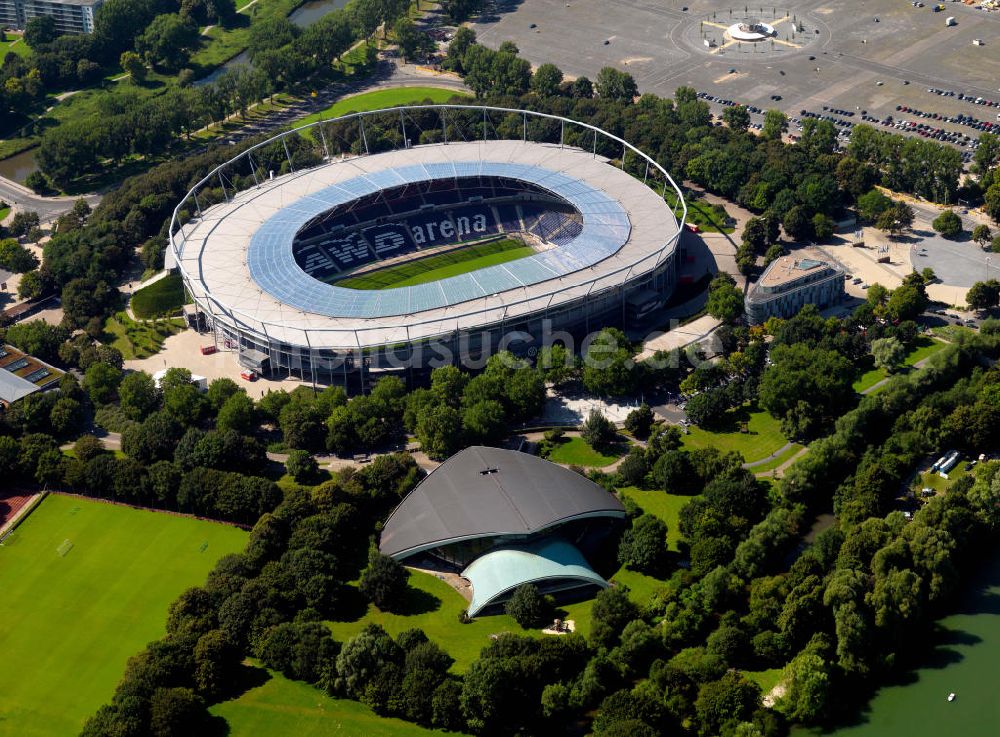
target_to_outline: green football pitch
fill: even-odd
[[[0,734],[27,737],[52,737],[78,734],[85,719],[110,698],[129,658],[164,633],[168,606],[185,588],[202,583],[218,557],[243,549],[248,534],[231,526],[66,496],[50,495],[0,547]]]
[[[355,276],[348,276],[335,282],[337,286],[360,290],[378,290],[415,285],[434,281],[533,255],[534,250],[520,241],[512,239],[502,239],[488,243],[470,246],[452,251],[394,265]]]

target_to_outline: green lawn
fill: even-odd
[[[904,370],[912,367],[917,363],[942,350],[947,344],[940,341],[925,337],[920,337],[916,340],[914,348],[909,351],[904,361]],[[883,368],[872,368],[861,375],[853,384],[854,390],[859,393],[864,391],[891,375]]]
[[[133,313],[140,319],[148,319],[176,314],[181,308],[184,303],[184,289],[180,274],[171,274],[138,290],[133,294],[130,302]]]
[[[468,94],[453,90],[433,87],[401,87],[367,92],[342,99],[329,107],[295,121],[293,128],[314,122],[338,117],[351,112],[364,112],[385,108],[424,102],[429,100],[433,103],[445,103],[455,96],[469,97]]]
[[[556,443],[546,459],[556,463],[589,467],[603,467],[615,462],[622,454],[606,454],[596,450],[580,437],[568,437]]]
[[[0,223],[9,215],[11,208],[9,207],[0,207]]]
[[[411,613],[399,614],[383,612],[370,604],[363,615],[352,621],[344,622],[328,622],[334,638],[339,641],[345,641],[356,634],[369,623],[378,623],[394,636],[407,629],[418,627],[424,630],[428,637],[447,651],[456,660],[452,670],[463,672],[478,656],[483,647],[489,644],[491,634],[507,632],[545,636],[536,630],[524,630],[508,615],[480,616],[467,625],[459,623],[459,614],[469,606],[465,599],[446,583],[427,573],[410,571],[410,597],[402,608]],[[575,620],[578,632],[589,634],[591,600],[562,606],[566,618]]]
[[[617,490],[622,494],[632,499],[644,512],[659,517],[667,524],[669,549],[676,552],[681,538],[679,528],[679,517],[680,509],[694,497],[672,494],[656,490],[642,490],[635,487],[622,487]]]
[[[329,735],[376,737],[421,737],[447,734],[441,731],[426,729],[404,720],[379,717],[365,705],[350,700],[334,699],[310,685],[287,679],[279,673],[269,672],[269,679],[261,685],[246,692],[236,699],[212,706],[209,712],[226,720],[228,726],[227,737],[277,737],[281,735],[293,735],[297,737],[325,737]]]
[[[774,668],[760,671],[743,671],[744,675],[757,684],[764,695],[768,694],[777,684],[781,679],[783,668]]]
[[[181,331],[185,328],[184,320],[175,318],[140,322],[130,319],[125,312],[120,312],[107,319],[104,330],[111,338],[111,345],[120,351],[126,360],[146,358],[159,352],[166,338]]]
[[[728,217],[723,206],[710,204],[703,200],[689,197],[686,201],[688,209],[686,222],[697,225],[702,232],[721,233],[733,233],[735,228],[727,224]],[[676,196],[669,187],[666,191],[666,201],[673,208],[676,204]]]
[[[520,241],[508,238],[463,248],[352,276],[336,281],[337,286],[361,290],[379,290],[427,283],[525,257],[534,253],[533,249]]]
[[[727,420],[719,430],[711,431],[694,426],[690,426],[690,432],[682,437],[683,445],[689,449],[715,447],[722,451],[736,450],[743,455],[745,461],[750,462],[762,459],[777,451],[787,443],[780,430],[780,423],[765,411],[748,406],[728,413]],[[746,423],[746,432],[741,431],[742,423]]]
[[[8,53],[13,53],[24,58],[32,52],[30,48],[23,40],[20,36],[7,36],[0,31],[0,62],[4,59]]]
[[[969,461],[964,458],[957,463],[948,473],[948,479],[941,477],[937,472],[918,474],[911,486],[914,490],[918,492],[923,488],[930,488],[939,492],[947,491],[958,479],[974,471],[965,472],[964,468]]]
[[[219,556],[243,549],[247,533],[230,526],[55,494],[47,498],[0,548],[0,650],[3,654],[3,667],[0,671],[0,733],[29,737],[60,737],[79,733],[85,718],[110,699],[128,658],[163,633],[168,605],[187,587],[202,583]],[[57,550],[68,540],[73,546],[62,556]]]

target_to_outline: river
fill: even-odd
[[[0,161],[0,177],[2,177],[23,184],[28,174],[37,169],[35,158],[36,149],[32,148]]]
[[[307,28],[325,15],[335,10],[343,8],[349,0],[311,0],[301,5],[289,15],[289,19],[300,28]],[[250,59],[248,53],[244,51],[218,67],[210,74],[198,80],[193,84],[200,86],[213,82],[226,72],[237,67],[250,64]]]
[[[994,737],[1000,734],[1000,554],[996,554],[974,577],[953,614],[940,622],[941,630],[935,648],[924,660],[925,666],[907,675],[905,685],[888,686],[879,691],[857,724],[822,733],[799,728],[792,731],[792,737],[897,737]],[[954,691],[956,699],[949,703],[946,696]],[[916,642],[914,647],[926,647],[924,642]]]

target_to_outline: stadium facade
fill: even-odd
[[[500,348],[531,354],[562,336],[582,336],[605,325],[634,326],[650,321],[676,284],[676,254],[686,212],[682,193],[664,169],[627,142],[589,125],[554,116],[499,108],[433,105],[358,113],[286,132],[245,151],[209,174],[178,204],[171,224],[168,265],[178,269],[193,300],[191,323],[211,333],[219,349],[234,352],[242,365],[273,375],[291,374],[320,383],[362,383],[386,372],[413,372],[452,362],[474,367]],[[516,235],[534,248],[532,255],[421,284],[366,290],[336,285],[339,279],[463,247],[471,242]],[[355,123],[361,154],[340,158],[327,155],[319,166],[296,171],[289,154],[287,174],[265,176],[253,156],[262,146],[287,145],[286,136],[310,135],[328,151],[325,125]],[[397,114],[403,134],[401,148],[367,155],[366,119]],[[416,111],[440,116],[443,141],[412,146],[413,123],[406,119]],[[481,114],[484,136],[456,138],[452,118]],[[239,191],[231,185],[240,172],[253,174],[250,185]],[[499,129],[521,131],[521,137],[489,137]],[[546,134],[528,135],[542,123]]]
[[[469,616],[496,612],[519,586],[532,583],[543,593],[563,598],[587,595],[609,585],[587,562],[622,525],[626,513],[620,501],[605,489],[573,471],[522,452],[474,445],[457,453],[427,476],[396,508],[385,523],[380,540],[380,552],[408,565],[458,571],[471,588]]]

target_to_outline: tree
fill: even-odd
[[[58,359],[58,350],[61,343],[68,337],[68,333],[64,328],[51,325],[39,319],[17,323],[7,328],[6,341],[25,352],[46,361],[53,361]]]
[[[219,410],[216,420],[216,426],[218,430],[232,430],[242,435],[248,435],[252,433],[257,424],[257,414],[253,401],[243,392],[238,392],[227,398]]]
[[[829,665],[814,648],[808,647],[788,664],[782,673],[782,682],[785,686],[785,691],[779,701],[780,708],[789,718],[797,722],[814,723],[826,715],[831,685],[831,677]]]
[[[18,297],[22,299],[37,299],[45,293],[46,285],[39,272],[37,270],[24,273],[18,286]]]
[[[208,717],[204,700],[188,688],[157,688],[149,699],[150,733],[153,737],[184,737],[188,735],[200,733]]]
[[[795,205],[786,212],[782,222],[783,227],[788,236],[797,241],[806,239],[811,236],[812,228],[811,230],[812,223],[804,207],[800,205]]]
[[[746,106],[740,105],[734,105],[725,108],[722,115],[723,121],[727,124],[730,129],[740,133],[745,133],[748,129],[751,121],[749,111]]]
[[[93,435],[86,434],[79,437],[74,444],[73,448],[74,454],[80,461],[87,462],[103,453],[105,449],[102,441]]]
[[[732,671],[725,674],[719,679],[702,685],[698,692],[695,709],[701,727],[700,735],[717,735],[725,723],[747,721],[760,705],[760,687],[737,671]]]
[[[498,442],[504,436],[506,429],[506,413],[502,404],[494,400],[481,400],[465,408],[462,420],[463,429],[468,442],[490,444]]]
[[[643,440],[649,436],[655,417],[649,405],[643,402],[640,406],[629,412],[625,419],[624,424],[625,429],[638,439]]]
[[[544,623],[550,612],[550,608],[544,598],[539,592],[536,586],[530,583],[519,586],[505,605],[505,613],[512,617],[522,628],[527,629],[537,627]]]
[[[171,13],[156,16],[136,40],[136,51],[144,56],[147,62],[152,66],[175,72],[186,64],[190,55],[190,49],[199,41],[198,28],[190,18]]]
[[[160,394],[151,375],[141,371],[136,371],[128,374],[123,378],[118,388],[118,393],[121,409],[132,420],[141,421],[158,408],[160,401]]]
[[[315,483],[319,476],[319,467],[315,458],[308,451],[297,449],[290,451],[286,460],[285,465],[286,472],[298,483],[303,484],[308,484]]]
[[[907,203],[894,203],[892,206],[882,212],[876,220],[875,225],[876,228],[892,235],[897,235],[907,229],[912,225],[914,218],[914,214],[912,209]]]
[[[39,227],[40,223],[40,217],[36,211],[18,210],[6,227],[9,234],[15,237],[21,237],[27,234],[31,230]]]
[[[983,211],[995,222],[1000,224],[1000,181],[996,181],[984,192],[984,200]]]
[[[35,255],[19,244],[14,238],[0,240],[0,267],[15,273],[24,273],[35,269],[39,263]]]
[[[437,406],[421,416],[418,420],[415,434],[423,450],[433,459],[443,459],[455,453],[462,446],[462,417],[457,409],[447,406]]]
[[[812,223],[813,232],[816,238],[821,241],[828,239],[833,235],[835,228],[835,224],[832,218],[825,214],[821,213],[817,213],[813,216]]]
[[[38,50],[40,46],[50,43],[56,39],[59,35],[54,18],[49,15],[40,15],[29,19],[25,27],[23,39],[26,44],[34,50]]]
[[[765,111],[764,122],[761,131],[761,137],[771,140],[780,140],[782,136],[788,129],[788,118],[781,110],[771,110]]]
[[[633,521],[632,525],[622,536],[618,552],[618,562],[634,570],[654,576],[662,571],[667,549],[667,524],[652,514],[644,514]]]
[[[960,217],[952,210],[946,210],[932,221],[932,228],[947,238],[956,238],[962,231],[962,222]]]
[[[107,404],[114,399],[118,387],[123,378],[121,370],[103,363],[95,363],[88,368],[84,376],[83,387],[87,391],[92,403],[98,405]]]
[[[589,414],[581,429],[581,438],[594,448],[599,450],[609,448],[617,440],[617,431],[613,423],[609,420],[597,409],[592,409]]]
[[[592,615],[591,638],[596,644],[607,647],[613,646],[627,623],[639,617],[639,609],[631,600],[628,595],[628,587],[620,585],[613,588],[605,589],[598,593],[592,608]]]
[[[728,274],[720,271],[717,276],[713,278],[709,286],[707,305],[706,309],[710,315],[726,323],[733,322],[743,314],[744,308],[743,295],[735,285],[735,280]]]
[[[994,279],[983,282],[976,282],[969,289],[966,296],[966,301],[970,309],[981,310],[985,310],[997,307],[1000,302],[1000,282]]]
[[[126,51],[121,54],[119,62],[122,69],[129,75],[132,83],[140,85],[146,80],[147,68],[141,56],[133,51]]]
[[[637,86],[633,77],[629,74],[616,69],[610,66],[605,66],[599,71],[595,85],[596,91],[599,97],[607,99],[626,101],[631,101],[638,93]]]
[[[407,588],[408,573],[404,567],[393,558],[383,555],[373,548],[369,553],[368,566],[362,574],[359,586],[361,593],[381,610],[386,611],[398,610],[402,606]]]
[[[992,239],[992,234],[990,228],[985,224],[978,224],[973,230],[971,236],[973,241],[975,242],[983,248],[986,248]]]
[[[542,97],[551,97],[557,95],[563,80],[563,72],[556,66],[550,63],[546,63],[539,66],[533,74],[530,87],[532,91]]]
[[[623,332],[614,328],[604,328],[584,347],[582,380],[585,388],[589,391],[597,394],[614,396],[628,394],[634,387],[634,350]]]
[[[874,357],[876,367],[885,369],[891,373],[895,372],[904,362],[906,355],[906,350],[902,343],[895,337],[887,337],[878,339],[872,341],[872,354]]]

